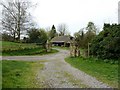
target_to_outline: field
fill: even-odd
[[[80,70],[81,70],[90,75],[97,78],[99,80],[113,87],[117,88],[118,86],[118,79],[119,81],[118,72],[118,66],[117,62],[116,64],[114,64],[107,62],[106,63],[101,60],[100,60],[93,58],[87,58],[79,57],[75,58],[69,57],[65,59],[66,61],[66,62],[70,63],[73,67],[78,68]]]
[[[51,52],[46,52],[45,49],[42,48],[42,46],[39,46],[35,44],[27,44],[19,43],[9,42],[3,41],[1,42],[0,40],[0,44],[2,44],[2,49],[0,49],[0,51],[1,51],[3,56],[7,56],[22,55],[41,55],[45,54],[54,53],[58,51],[53,49],[52,48]]]
[[[36,79],[37,81],[36,77],[37,71],[43,69],[44,65],[40,62],[34,62],[30,61],[32,62],[22,61],[9,61],[3,60],[2,63],[2,87],[5,88],[29,88],[42,87],[39,83],[39,87],[36,83],[37,82]]]

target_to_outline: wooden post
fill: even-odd
[[[77,45],[76,49],[76,53],[77,51],[76,56],[79,57],[80,55],[80,51]]]
[[[88,43],[88,59],[89,57],[89,41]]]
[[[73,43],[70,43],[70,55],[72,58],[73,47]]]
[[[88,42],[88,56],[89,58],[90,50],[90,44],[92,44]]]
[[[73,49],[73,56],[76,57],[76,46],[74,44]]]

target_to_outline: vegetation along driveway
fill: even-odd
[[[39,84],[43,84],[41,85],[46,88],[46,87],[49,88],[109,88],[111,87],[97,80],[95,79],[97,78],[92,77],[81,71],[71,66],[67,63],[64,60],[65,57],[69,56],[69,52],[68,50],[64,50],[58,49],[59,51],[58,53],[54,54],[45,55],[41,56],[3,56],[2,59],[5,60],[18,60],[37,61],[39,60],[44,61],[44,68],[41,70],[39,70],[36,76],[36,80],[37,80],[36,84],[38,84],[39,87]]]

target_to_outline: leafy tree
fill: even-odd
[[[39,32],[39,43],[41,43],[42,44],[44,48],[46,48],[46,44],[47,40],[48,39],[47,34],[44,29],[40,29]]]
[[[84,32],[82,28],[81,30],[75,33],[74,34],[75,41],[76,41],[79,47],[83,48],[84,46]]]
[[[93,40],[91,46],[91,54],[94,54],[92,55],[99,57],[97,58],[110,59],[119,59],[120,57],[120,25],[115,24],[109,25],[111,24],[104,24],[103,32],[102,30],[99,34],[99,35],[96,36]]]
[[[46,43],[48,38],[47,35],[47,34],[44,29],[33,29],[35,28],[31,29],[32,30],[28,31],[29,41],[31,43],[36,43],[43,46],[45,48]]]
[[[97,29],[93,22],[88,22],[88,26],[87,24],[86,30],[88,30],[88,33],[92,33],[96,34]]]
[[[34,28],[28,31],[29,41],[31,43],[39,43],[39,37],[40,33],[39,35],[39,30]]]
[[[51,30],[49,31],[49,35],[48,35],[50,40],[55,37],[57,33],[56,30],[55,26],[53,25]]]
[[[88,24],[86,28],[87,32],[85,34],[84,32],[84,28],[83,28],[79,31],[74,34],[75,40],[78,44],[79,47],[87,49],[88,47],[88,42],[89,44],[96,35],[97,28],[96,27],[93,22],[88,22]]]
[[[2,36],[2,40],[5,41],[13,41],[13,37],[7,33],[3,33]]]
[[[88,22],[88,24],[86,28],[87,31],[84,38],[85,39],[84,42],[84,47],[87,48],[89,42],[90,43],[91,42],[94,37],[95,37],[97,28],[96,27],[93,22]]]
[[[53,24],[52,29],[52,30],[56,30],[55,26]]]

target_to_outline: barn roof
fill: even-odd
[[[70,43],[71,41],[71,37],[69,36],[56,36],[58,37],[54,37],[51,41],[52,42],[63,42]]]

